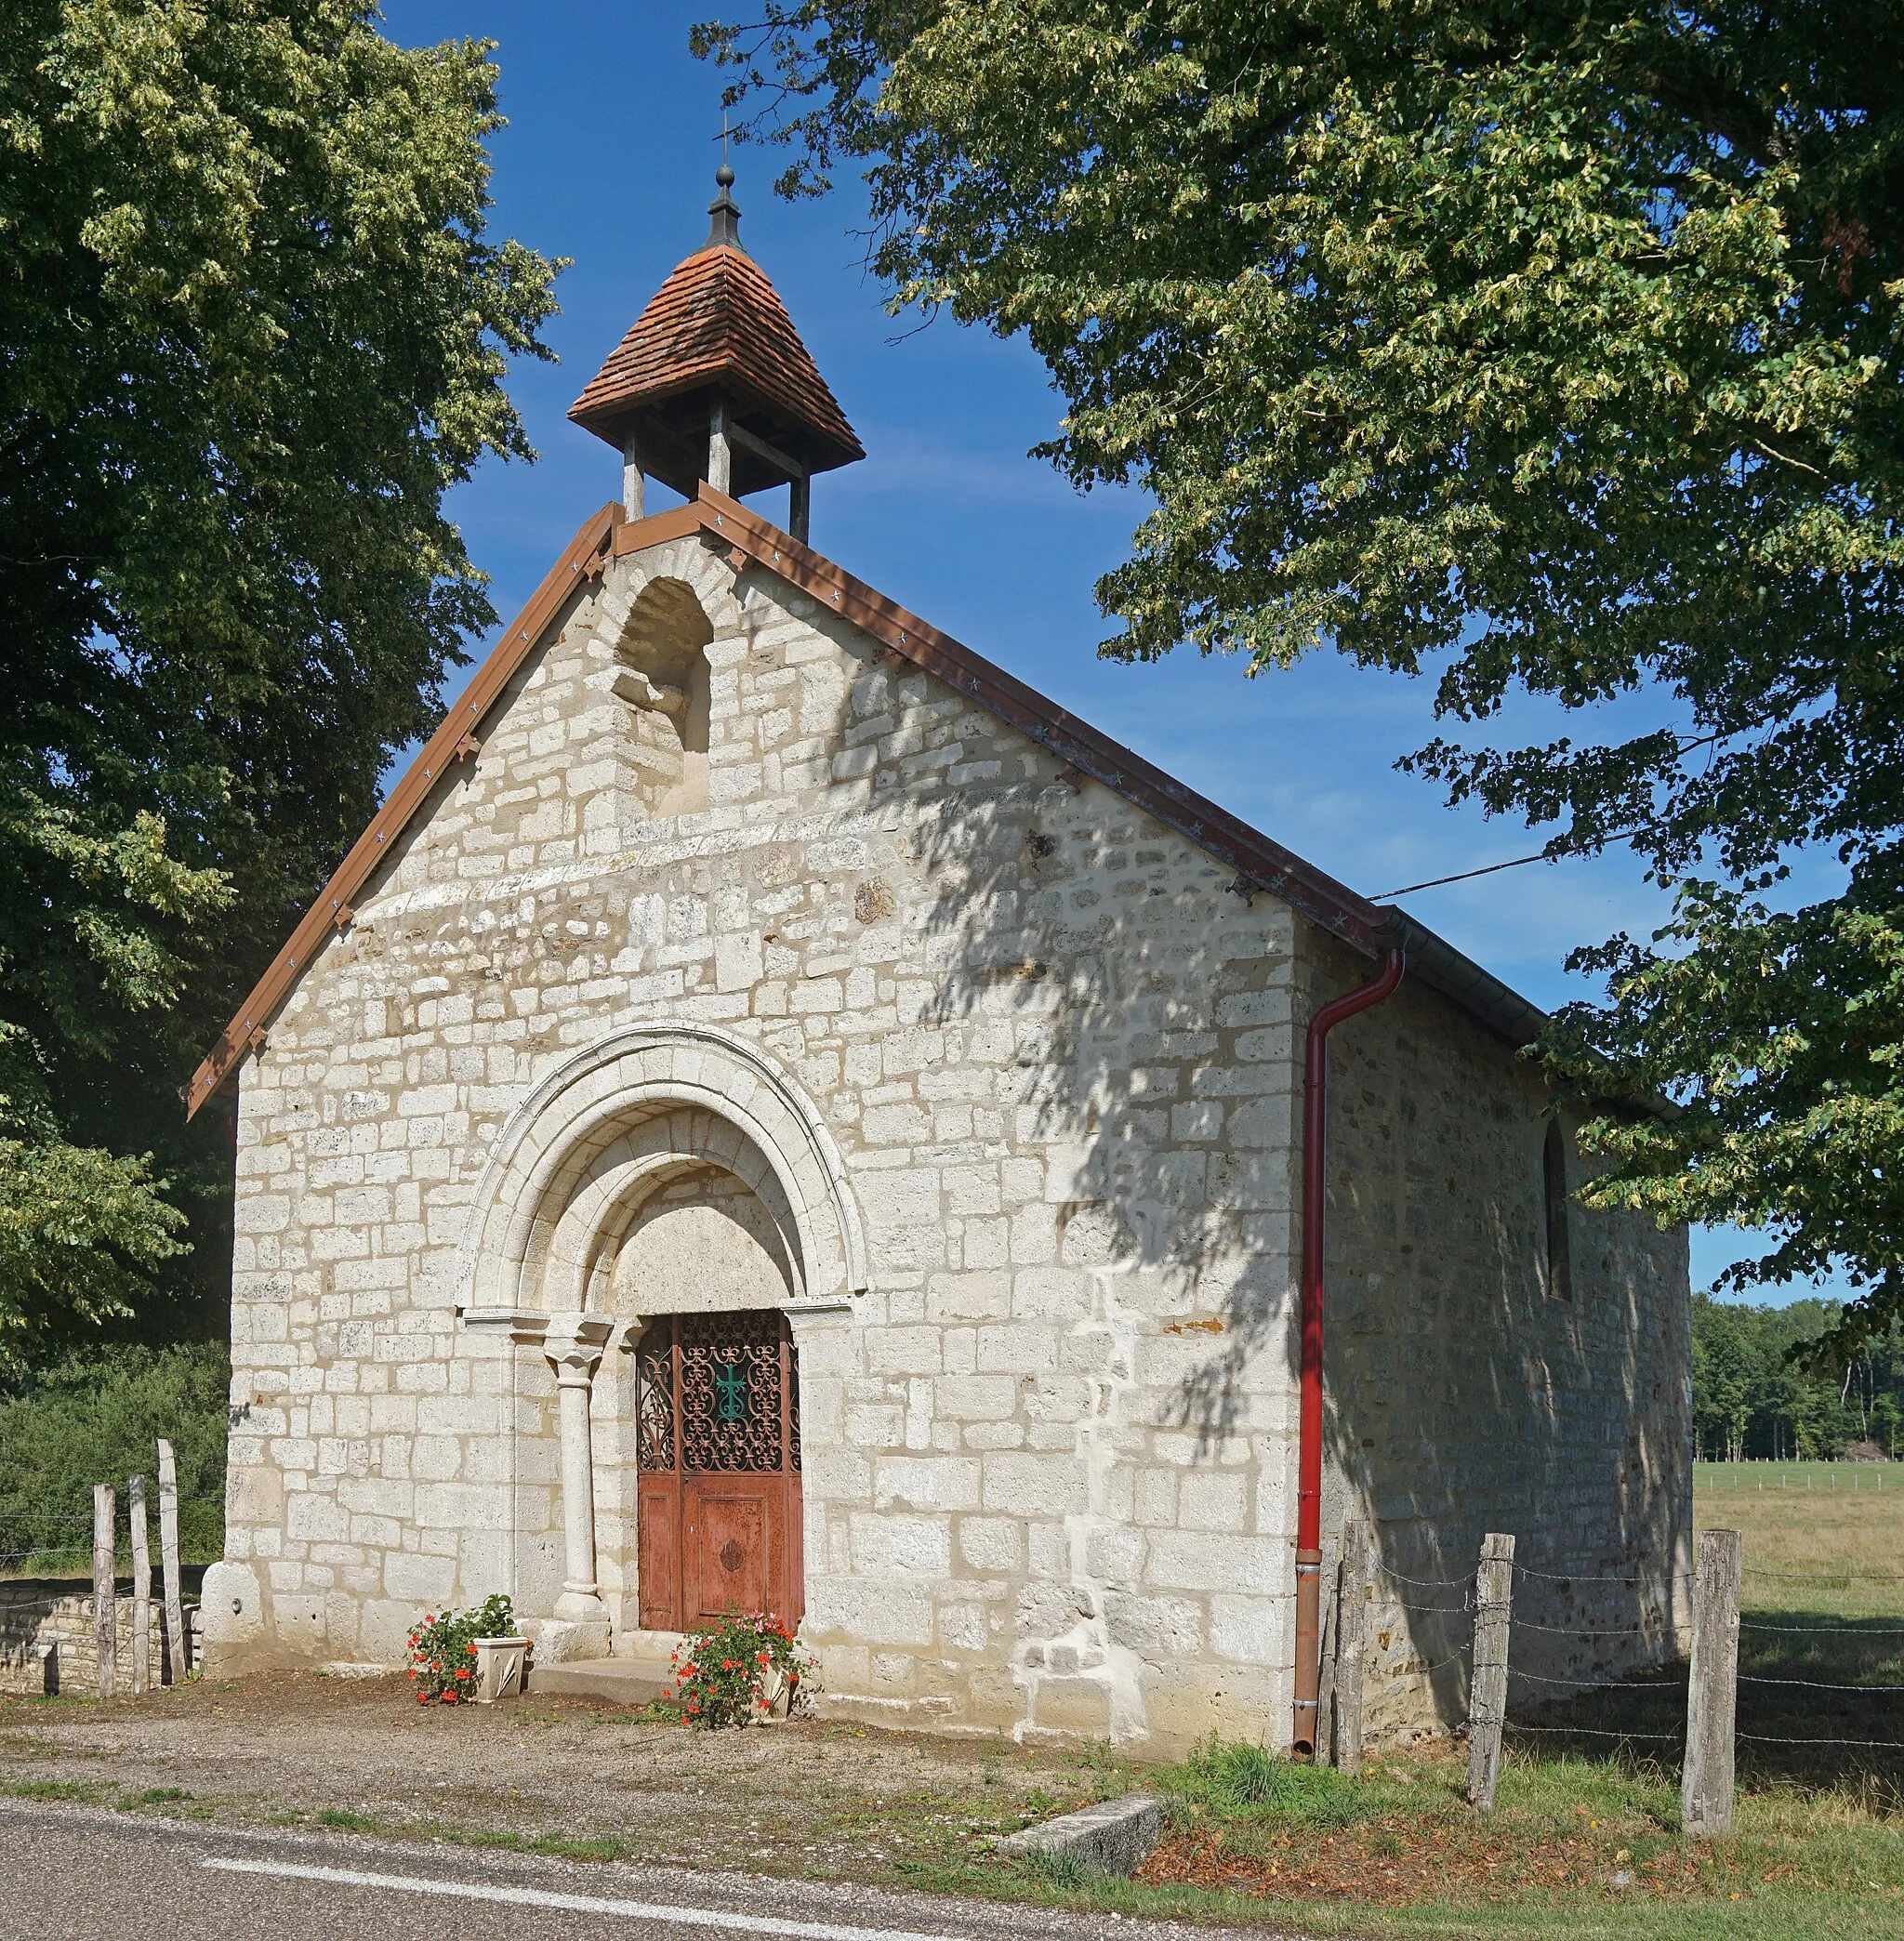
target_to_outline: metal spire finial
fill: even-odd
[[[716,171],[717,196],[709,205],[710,230],[705,247],[729,246],[739,250],[738,223],[741,212],[729,192],[735,177],[727,156],[730,135],[726,112],[723,108],[721,138],[722,159]]]

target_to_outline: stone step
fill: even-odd
[[[675,1688],[671,1667],[667,1659],[607,1657],[563,1661],[532,1667],[526,1687],[535,1696],[563,1695],[592,1697],[610,1704],[640,1707],[670,1697]]]

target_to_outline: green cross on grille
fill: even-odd
[[[714,1376],[717,1393],[717,1419],[723,1422],[738,1422],[745,1419],[747,1383],[746,1369],[736,1363],[717,1366]]]

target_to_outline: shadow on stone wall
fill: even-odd
[[[1369,1624],[1371,1719],[1397,1729],[1465,1717],[1471,1579],[1483,1533],[1509,1530],[1519,1539],[1515,1703],[1676,1657],[1689,1604],[1690,1493],[1683,1439],[1686,1353],[1684,1237],[1572,1208],[1577,1282],[1570,1302],[1546,1291],[1541,1163],[1549,1104],[1539,1076],[1507,1047],[1417,982],[1333,1035],[1325,1529],[1335,1539],[1347,1514],[1370,1514],[1386,1576]],[[1184,867],[1186,849],[1099,785],[1032,781],[962,791],[915,825],[923,877],[937,889],[925,921],[940,972],[933,1023],[1009,1023],[1014,1036],[1016,1108],[1026,1138],[1055,1142],[1072,1179],[1056,1209],[1056,1258],[1093,1271],[1098,1312],[1074,1318],[1069,1337],[1085,1450],[1130,1452],[1132,1433],[1185,1437],[1201,1463],[1263,1462],[1250,1533],[1293,1528],[1294,1337],[1301,1031],[1312,1006],[1368,978],[1368,963],[1264,894],[1247,904],[1219,865]],[[1135,1545],[1105,1536],[1078,1577],[1115,1614],[1141,1571]],[[1288,1592],[1289,1557],[1267,1591]],[[1141,1313],[1155,1334],[1119,1326]]]
[[[1330,1099],[1329,1354],[1326,1423],[1325,1527],[1367,1506],[1385,1572],[1370,1618],[1370,1643],[1386,1693],[1376,1718],[1460,1721],[1466,1713],[1472,1579],[1483,1534],[1494,1529],[1517,1538],[1509,1716],[1682,1654],[1690,1610],[1689,1327],[1685,1235],[1568,1205],[1571,1298],[1550,1287],[1542,1161],[1553,1105],[1531,1065],[1419,985],[1407,985],[1333,1036]],[[1356,980],[1361,960],[1320,938],[1302,967],[1314,1002]],[[1586,1172],[1569,1140],[1569,1184],[1577,1190]]]

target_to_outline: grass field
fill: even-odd
[[[1698,1528],[1726,1526],[1740,1530],[1746,1573],[1744,1604],[1778,1612],[1808,1612],[1831,1619],[1904,1621],[1904,1464],[1887,1475],[1888,1465],[1822,1463],[1696,1465],[1694,1499],[1695,1524]]]
[[[1696,1527],[1729,1526],[1741,1532],[1744,1575],[1741,1607],[1739,1763],[1742,1784],[1755,1792],[1784,1788],[1818,1800],[1862,1800],[1884,1824],[1896,1825],[1904,1807],[1904,1486],[1869,1486],[1884,1474],[1881,1466],[1839,1464],[1710,1465],[1712,1475],[1695,1481]],[[1863,1472],[1856,1490],[1819,1480],[1819,1471]],[[1867,1742],[1839,1746],[1792,1744],[1811,1738]]]
[[[1857,1495],[1893,1495],[1904,1499],[1904,1464],[1838,1461],[1744,1461],[1736,1463],[1701,1460],[1693,1464],[1695,1495],[1702,1496],[1712,1490],[1748,1494]]]

